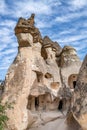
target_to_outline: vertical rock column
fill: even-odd
[[[77,80],[77,84],[76,85],[74,98],[75,102],[74,103],[73,110],[72,110],[75,117],[78,121],[81,126],[82,126],[83,130],[87,130],[87,54],[86,56],[81,67]]]
[[[12,104],[13,109],[9,109],[7,110],[7,114],[9,118],[8,125],[8,129],[11,130],[23,130],[27,128],[29,119],[28,120],[28,116],[30,119],[29,110],[27,108],[29,92],[30,92],[31,82],[32,60],[32,53],[33,37],[30,33],[32,28],[33,31],[34,27],[31,27],[30,29],[30,23],[27,24],[29,25],[25,25],[27,21],[28,22],[32,22],[28,20],[28,21],[21,18],[18,23],[15,29],[15,33],[17,37],[18,43],[19,43],[18,54],[15,59],[11,66],[10,67],[6,76],[5,85],[5,91],[3,95],[3,98],[2,103],[3,103],[7,102]],[[29,30],[26,33],[26,31],[28,28]],[[21,23],[24,22],[25,22],[25,24]],[[32,20],[32,19],[33,18],[29,19]]]

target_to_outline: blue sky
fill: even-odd
[[[40,29],[41,32],[43,37],[46,35],[48,35],[53,41],[57,41],[62,47],[65,45],[70,45],[76,48],[78,55],[82,61],[87,53],[87,0],[0,0],[0,79],[4,79],[5,77],[5,75],[10,65],[13,61],[14,59],[17,54],[17,49],[18,45],[17,40],[14,34],[14,28],[16,24],[19,17],[23,17],[26,18],[30,17],[31,13],[35,13],[36,15],[35,22],[36,26]]]

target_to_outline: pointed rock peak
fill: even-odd
[[[81,127],[82,125],[83,130],[87,130],[87,55],[86,55],[81,67],[78,75],[75,89],[74,98],[73,97],[74,101],[74,105],[72,109],[74,116],[78,122],[80,122]]]
[[[79,75],[77,81],[77,86],[81,88],[78,89],[84,88],[82,87],[86,84],[85,88],[86,87],[87,90],[87,55],[86,55],[83,62],[81,67],[80,70]]]
[[[76,51],[76,49],[74,47],[70,46],[66,46],[68,45],[64,46],[63,51],[73,50]]]
[[[58,42],[54,42],[53,47],[55,47],[59,53],[60,52],[62,51],[62,47],[60,46]]]
[[[85,67],[87,71],[87,54],[85,57],[81,68],[84,68]]]
[[[48,36],[45,36],[43,40],[43,46],[46,48],[51,47],[53,51],[57,51],[56,52],[58,51],[61,52],[62,48],[60,46],[57,42],[53,42]]]
[[[30,18],[27,19],[27,20],[21,17],[20,17],[16,26],[17,27],[34,27],[34,22],[35,24],[34,20],[35,14],[31,14]]]
[[[68,55],[68,54],[73,55],[77,55],[77,53],[76,49],[71,46],[64,46],[62,50],[62,53],[64,53]]]
[[[27,19],[29,20],[33,19],[34,21],[35,15],[33,12],[30,17]]]
[[[35,14],[31,14],[30,18],[29,18],[27,20],[21,17],[21,18],[20,17],[16,26],[14,30],[15,30],[15,35],[19,36],[17,34],[21,34],[21,33],[25,35],[25,33],[30,33],[33,36],[33,43],[37,43],[38,42],[42,43],[43,42],[42,37],[40,32],[39,29],[34,26],[35,23],[34,18],[35,18]],[[25,46],[24,43],[23,43],[24,41],[22,40],[22,43],[23,45],[22,46]],[[23,38],[23,39],[25,39]],[[24,36],[25,37],[25,36]],[[22,38],[21,38],[22,39]],[[19,41],[19,40],[18,40]],[[21,45],[20,46],[21,46]]]
[[[48,40],[52,42],[52,41],[47,35],[46,37],[45,35],[44,40]]]
[[[49,43],[50,47],[53,42],[48,36],[45,36],[43,40],[43,44],[46,45],[48,45]]]
[[[74,48],[71,46],[64,46],[64,49],[63,47],[62,51],[59,56],[60,62],[60,66],[63,67],[69,66],[75,64],[73,63],[78,64],[79,64],[80,66],[81,62],[79,58],[75,49],[76,48]]]

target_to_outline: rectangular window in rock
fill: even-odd
[[[37,82],[43,82],[43,76],[42,72],[36,71],[35,70],[37,77]]]

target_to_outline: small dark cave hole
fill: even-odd
[[[63,101],[61,100],[59,101],[58,110],[62,110],[63,108]]]
[[[36,111],[39,106],[39,97],[35,97],[35,105]]]
[[[76,81],[73,81],[73,87],[75,90],[76,85]]]

